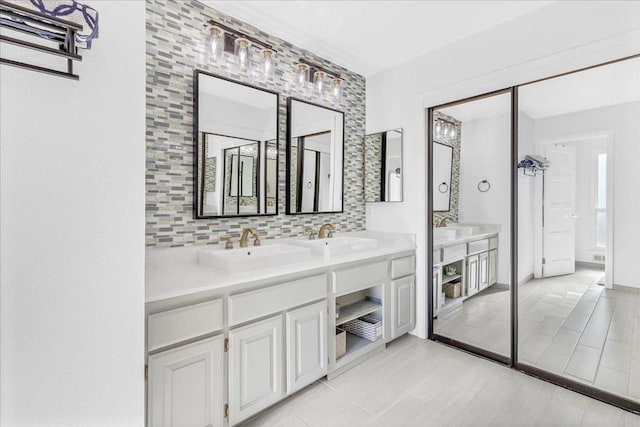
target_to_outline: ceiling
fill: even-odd
[[[533,119],[537,119],[627,103],[640,101],[640,57],[604,66],[520,87],[518,99],[520,111],[524,113]],[[446,114],[450,115],[461,121],[466,121],[509,114],[510,108],[510,96],[507,94],[483,99],[473,102],[460,104],[441,110]]]
[[[261,30],[308,50],[321,57],[362,75],[369,76],[469,36],[547,5],[552,1],[340,1],[229,1],[199,0],[204,4],[252,25]]]

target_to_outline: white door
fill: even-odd
[[[498,265],[498,249],[493,250],[489,251],[489,281],[488,285],[490,286],[497,283]]]
[[[223,398],[224,374],[223,359],[223,336],[200,341],[156,354],[149,357],[148,398],[148,427],[187,427],[224,426]]]
[[[411,275],[403,278],[392,281],[391,304],[391,316],[392,320],[391,329],[391,338],[393,339],[412,330],[415,324],[415,276]]]
[[[478,292],[479,288],[478,275],[479,266],[478,268],[479,260],[478,255],[474,255],[467,258],[467,296],[471,296]]]
[[[314,208],[316,189],[316,158],[317,152],[315,151],[304,149],[303,168],[303,176],[302,201],[301,212],[313,212]]]
[[[478,285],[480,290],[485,289],[489,284],[489,259],[488,252],[484,252],[478,255],[479,260],[478,269]]]
[[[432,315],[434,318],[439,314],[440,304],[440,298],[442,290],[442,269],[439,265],[439,267],[433,267],[433,311]]]
[[[283,370],[284,366],[283,351],[283,334],[282,315],[271,318],[229,331],[230,346],[229,351],[229,421],[232,426],[276,402],[283,396]]]
[[[576,155],[574,146],[559,144],[547,144],[545,148],[545,155],[552,163],[549,169],[545,171],[544,183],[543,240],[543,277],[548,277],[566,274],[571,274],[575,272],[575,202],[575,161]]]
[[[328,363],[327,346],[327,305],[326,300],[318,303],[286,313],[287,394],[290,394],[310,384],[316,380],[326,375]]]

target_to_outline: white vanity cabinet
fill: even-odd
[[[438,316],[441,306],[442,282],[442,266],[438,266],[433,268],[433,310],[432,315],[434,318]]]
[[[494,249],[489,251],[489,262],[488,260],[489,268],[489,281],[488,285],[490,286],[497,283],[498,271],[498,249]]]
[[[489,256],[488,252],[483,252],[478,255],[478,282],[479,290],[483,290],[489,286]]]
[[[255,414],[281,399],[284,394],[283,372],[284,366],[282,316],[278,315],[274,317],[229,331],[229,422],[233,425]]]
[[[471,296],[479,291],[479,279],[478,275],[479,269],[479,256],[477,255],[467,256],[467,264],[466,268],[467,276],[467,296]]]
[[[286,313],[286,342],[287,386],[286,393],[290,394],[308,385],[327,374],[328,363],[327,342],[327,304],[325,300],[321,302],[297,309]]]
[[[223,386],[224,382],[223,337],[218,336],[155,354],[149,357],[148,366],[149,373],[148,384],[148,425],[156,427],[220,427],[224,425],[224,401]]]
[[[394,339],[412,330],[415,325],[415,276],[413,274],[402,278],[391,281],[391,339]]]

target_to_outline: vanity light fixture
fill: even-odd
[[[296,83],[300,91],[306,93],[309,83],[312,83],[313,89],[313,95],[319,98],[325,98],[328,91],[334,103],[340,103],[344,95],[344,80],[339,74],[331,72],[318,65],[309,62],[301,58],[297,64],[296,79]]]
[[[275,58],[277,51],[270,45],[213,20],[209,20],[206,24],[207,32],[207,46],[208,52],[212,61],[223,65],[227,62],[232,68],[237,66],[238,71],[248,74],[254,78],[259,79],[272,80],[275,74],[276,63]],[[259,56],[258,64],[253,64],[254,51],[259,52]],[[224,61],[225,53],[236,57],[230,61]]]
[[[435,121],[433,129],[434,135],[434,139],[442,141],[452,141],[456,139],[458,135],[457,126],[453,123],[443,119],[437,118],[433,120]]]

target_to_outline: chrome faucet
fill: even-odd
[[[258,239],[258,235],[255,229],[249,228],[244,228],[240,240],[240,248],[244,248],[248,246],[247,239],[250,234],[255,237],[254,244],[254,246],[259,246],[260,244],[260,240]]]
[[[326,237],[328,238],[332,238],[333,236],[333,232],[334,228],[333,224],[329,223],[325,224],[323,224],[320,228],[318,234],[318,238],[323,239],[321,238],[325,238],[325,232],[328,228],[329,232]]]
[[[447,225],[447,221],[450,220],[448,217],[445,217],[436,223],[436,227],[438,228],[442,227],[446,227]]]

